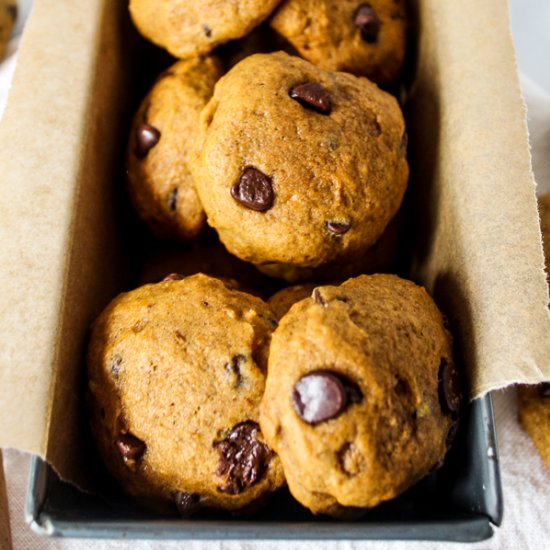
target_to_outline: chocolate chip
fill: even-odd
[[[200,502],[200,495],[196,493],[178,492],[174,494],[174,501],[176,505],[178,511],[181,517],[186,518],[192,515],[198,511],[201,507]]]
[[[203,24],[202,27],[203,30],[206,36],[206,37],[210,38],[212,35],[212,30],[207,24]]]
[[[318,288],[314,288],[312,296],[315,302],[316,303],[320,305],[325,306],[327,305],[327,303],[321,294],[321,293]]]
[[[167,200],[168,206],[171,211],[176,211],[177,202],[178,194],[178,188],[174,188],[170,193]]]
[[[236,387],[240,385],[242,379],[240,367],[246,360],[245,356],[240,354],[233,357],[225,366],[226,372],[229,377],[233,380],[233,385]]]
[[[221,453],[216,471],[217,476],[225,476],[225,483],[217,489],[222,493],[235,494],[240,493],[258,481],[264,474],[273,455],[269,447],[255,437],[260,431],[258,424],[252,421],[245,421],[234,426],[229,434],[225,439],[214,444]]]
[[[125,459],[138,460],[144,453],[146,449],[145,443],[130,433],[126,433],[119,436],[116,440],[116,445],[120,453]]]
[[[459,373],[454,363],[442,359],[440,365],[438,378],[439,384],[439,399],[442,410],[449,413],[458,413],[461,402],[461,393]]]
[[[351,223],[347,222],[337,222],[329,221],[326,225],[327,229],[331,234],[339,236],[344,234],[348,232],[351,227]]]
[[[311,109],[322,114],[330,114],[332,107],[330,96],[324,87],[320,84],[316,82],[308,82],[296,86],[291,89],[289,93],[290,97],[300,103],[303,107]]]
[[[113,357],[109,366],[109,369],[113,377],[113,378],[118,379],[120,371],[120,366],[122,362],[122,357],[118,354]]]
[[[150,150],[159,142],[161,134],[158,129],[146,123],[142,123],[136,130],[136,146],[135,153],[137,157],[141,159],[145,158]]]
[[[18,10],[17,5],[13,4],[9,4],[5,6],[5,10],[13,22],[17,18]]]
[[[171,281],[180,280],[184,279],[184,276],[177,273],[172,273],[164,277],[162,281]]]
[[[366,3],[359,6],[354,15],[354,24],[361,32],[362,39],[368,43],[375,43],[378,39],[380,28],[380,20],[375,10],[368,4]]]
[[[314,425],[336,417],[344,411],[350,403],[359,403],[362,399],[362,394],[358,387],[347,379],[332,371],[321,370],[312,372],[302,377],[295,383],[292,396],[295,411],[305,422]]]
[[[237,202],[250,209],[261,212],[267,211],[272,207],[274,199],[274,195],[271,178],[254,167],[247,167],[243,172],[238,181],[231,187],[231,195]]]
[[[545,382],[540,384],[539,389],[539,394],[541,397],[548,398],[550,397],[550,382]]]

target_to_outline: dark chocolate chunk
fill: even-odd
[[[203,24],[202,27],[203,30],[206,36],[206,37],[210,38],[212,35],[212,30],[207,24]]]
[[[168,206],[171,211],[176,211],[178,195],[178,189],[176,186],[170,193],[167,200]]]
[[[373,43],[377,42],[380,30],[380,20],[375,10],[367,3],[366,3],[359,6],[354,15],[354,21],[355,25],[360,31],[363,40],[368,43]]]
[[[240,354],[233,357],[225,366],[226,371],[230,378],[234,379],[234,385],[239,386],[241,382],[242,377],[240,368],[242,364],[246,361],[246,357]]]
[[[112,359],[110,365],[109,364],[109,369],[113,377],[113,378],[118,379],[120,371],[120,366],[122,362],[122,357],[118,354],[116,354]]]
[[[13,4],[9,4],[4,6],[6,11],[11,19],[13,20],[11,21],[15,21],[17,17],[18,11],[17,5]]]
[[[349,404],[361,402],[363,396],[358,386],[342,376],[332,371],[321,370],[309,373],[300,378],[294,386],[292,398],[295,411],[305,422],[314,425],[336,417],[344,411]]]
[[[316,82],[307,82],[296,86],[291,89],[289,94],[291,98],[299,102],[303,107],[311,109],[322,114],[330,114],[332,107],[332,103],[329,95],[326,89],[320,84]]]
[[[225,477],[225,483],[217,489],[222,493],[235,494],[240,493],[261,479],[267,469],[273,454],[270,448],[255,437],[260,431],[259,425],[252,421],[245,421],[234,426],[229,434],[225,439],[214,444],[221,453],[216,471],[216,475]]]
[[[459,374],[455,364],[442,359],[440,365],[438,378],[439,384],[439,399],[442,410],[448,413],[458,413],[461,403],[461,387]]]
[[[325,306],[327,305],[327,303],[321,294],[321,293],[318,288],[314,288],[312,296],[315,302],[316,303],[320,305]]]
[[[144,453],[146,449],[145,443],[130,433],[122,434],[116,439],[116,445],[121,455],[126,459],[138,460]]]
[[[550,397],[550,382],[544,382],[539,385],[539,394],[541,397],[548,398]]]
[[[327,229],[331,234],[339,236],[344,234],[348,232],[351,227],[351,223],[347,222],[337,222],[329,221],[326,225]]]
[[[135,153],[137,157],[141,159],[145,158],[150,150],[159,142],[161,135],[159,130],[151,125],[143,122],[136,130],[136,146]]]
[[[172,273],[164,277],[163,281],[171,281],[180,280],[184,279],[184,276],[177,273]]]
[[[177,509],[179,513],[182,518],[186,518],[192,515],[198,511],[201,507],[200,502],[200,495],[196,493],[178,492],[174,496],[174,501],[176,505]]]
[[[243,172],[238,181],[231,187],[231,195],[237,202],[250,209],[261,212],[269,210],[273,206],[274,196],[272,182],[271,178],[254,167],[247,167]]]

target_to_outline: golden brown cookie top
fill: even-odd
[[[134,23],[143,35],[156,44],[166,49],[174,56],[183,59],[207,53],[220,44],[244,36],[270,15],[280,0],[162,0],[130,0],[129,9]]]
[[[305,283],[284,288],[274,294],[268,299],[268,303],[279,320],[284,316],[295,303],[310,296],[313,291],[318,285],[314,283]]]
[[[172,501],[191,494],[194,506],[237,510],[264,496],[282,484],[283,476],[279,461],[265,444],[258,426],[259,405],[263,391],[268,349],[271,333],[276,323],[268,306],[261,299],[227,288],[221,281],[202,275],[196,275],[182,280],[170,280],[142,287],[119,296],[104,311],[94,325],[88,355],[89,388],[92,397],[94,434],[106,465],[128,492],[147,501]]]
[[[314,512],[336,513],[339,506],[368,508],[397,495],[426,474],[443,458],[453,434],[455,419],[460,407],[460,386],[452,357],[451,338],[443,324],[442,315],[424,289],[393,275],[371,275],[351,279],[342,285],[316,287],[313,296],[295,304],[283,318],[273,336],[269,359],[269,372],[261,408],[261,426],[267,441],[281,457],[291,493]]]
[[[209,56],[175,63],[159,77],[143,101],[134,119],[129,138],[126,164],[130,197],[135,208],[140,216],[158,237],[180,240],[188,240],[197,236],[204,227],[206,218],[197,194],[188,165],[188,156],[197,127],[200,113],[212,95],[215,84],[222,74],[221,65],[215,57]]]
[[[17,0],[0,0],[0,60],[3,58],[4,52],[10,38],[11,33],[17,17]]]
[[[270,25],[293,45],[302,57],[323,68],[367,76],[373,81],[383,84],[388,84],[396,78],[402,66],[405,54],[407,20],[404,0],[371,0],[367,2],[360,0],[284,0],[270,21]]]
[[[363,252],[375,243],[399,207],[406,187],[408,171],[405,149],[405,126],[397,101],[366,79],[322,70],[301,59],[280,53],[258,54],[243,60],[218,82],[212,99],[202,113],[200,134],[196,141],[191,166],[196,185],[210,224],[216,229],[228,250],[239,257],[256,264],[278,262],[304,267],[314,267]]]

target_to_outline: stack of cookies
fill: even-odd
[[[103,461],[127,492],[159,510],[176,507],[184,517],[204,508],[250,512],[286,483],[294,497],[314,513],[351,518],[397,495],[440,465],[455,436],[461,402],[461,387],[444,318],[424,289],[395,275],[371,274],[386,269],[395,250],[399,211],[408,183],[407,142],[404,120],[397,99],[379,87],[396,84],[405,56],[406,20],[403,0],[300,0],[196,0],[130,0],[130,13],[141,34],[179,59],[159,76],[137,111],[131,128],[126,157],[129,195],[136,211],[158,239],[187,245],[176,270],[165,260],[148,266],[147,285],[115,298],[94,324],[88,355],[89,396],[93,430]],[[223,246],[204,236],[206,223],[214,229]]]

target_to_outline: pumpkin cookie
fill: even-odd
[[[290,490],[296,499],[315,513],[343,516],[352,511],[369,508],[398,495],[424,476],[442,460],[454,437],[461,400],[460,381],[453,361],[451,337],[445,328],[441,313],[424,289],[393,275],[371,275],[351,279],[339,286],[320,286],[315,289],[312,296],[297,303],[282,319],[273,336],[269,357],[269,373],[261,406],[260,421],[266,441],[280,456]]]
[[[217,46],[231,40],[243,37],[269,16],[280,0],[162,0],[130,0],[129,9],[134,22],[141,34],[156,44],[166,49],[177,58],[186,59],[210,52]]]
[[[215,228],[229,252],[258,266],[314,268],[333,262],[352,262],[376,243],[399,208],[407,184],[406,135],[402,114],[395,99],[364,78],[322,70],[301,59],[280,52],[272,54],[257,54],[242,61],[217,83],[213,97],[201,114],[201,126],[190,164],[197,189],[211,226]]]
[[[407,25],[404,0],[372,0],[365,2],[358,0],[285,0],[270,20],[270,25],[287,40],[305,59],[325,69],[348,72],[367,77],[380,84],[389,84],[397,77],[403,64],[405,53]]]
[[[221,66],[215,57],[205,57],[176,63],[160,76],[142,103],[134,119],[131,131],[127,153],[127,174],[129,193],[136,211],[154,233],[161,238],[188,240],[198,235],[205,225],[205,215],[197,194],[188,166],[188,156],[197,126],[200,113],[212,95],[215,83],[221,75]]]
[[[268,349],[271,333],[276,323],[269,307],[261,299],[227,288],[221,281],[202,275],[197,275],[181,280],[171,280],[144,286],[115,298],[94,324],[88,355],[89,392],[92,411],[92,429],[103,461],[125,490],[145,504],[166,508],[175,505],[184,516],[202,508],[236,511],[262,500],[284,483],[280,461],[265,442],[258,424],[259,405],[264,389]]]

